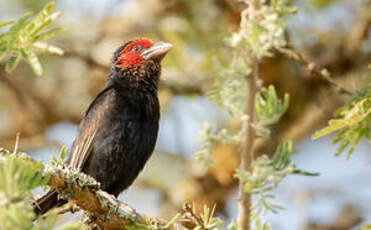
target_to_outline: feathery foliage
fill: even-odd
[[[288,107],[289,103],[289,95],[286,93],[283,101],[278,98],[275,89],[271,84],[268,88],[263,87],[260,92],[257,93],[255,97],[255,111],[257,119],[257,123],[255,127],[258,134],[262,136],[267,136],[270,134],[270,130],[265,127],[277,123],[286,111]]]
[[[223,229],[224,225],[224,222],[220,219],[216,217],[214,217],[215,207],[215,206],[211,211],[209,207],[205,206],[204,205],[203,213],[200,215],[203,225],[205,228],[206,229],[216,230]]]
[[[284,32],[285,28],[284,16],[296,12],[295,8],[291,6],[291,0],[276,0],[272,1],[262,0],[255,1],[251,0],[244,0],[249,6],[241,12],[241,22],[239,30],[227,40],[233,49],[233,57],[228,68],[223,67],[215,60],[215,65],[218,73],[214,82],[214,87],[208,93],[209,98],[215,101],[229,112],[231,118],[241,120],[240,130],[233,134],[224,129],[215,132],[210,124],[206,123],[200,133],[201,149],[196,152],[196,159],[204,165],[211,165],[213,161],[211,154],[214,142],[220,142],[238,145],[247,144],[243,142],[249,126],[255,129],[254,133],[260,136],[269,137],[270,132],[269,126],[278,122],[289,106],[289,95],[285,93],[283,101],[278,97],[275,88],[271,85],[266,88],[261,88],[256,94],[253,108],[256,119],[252,122],[245,110],[245,102],[248,97],[248,92],[253,86],[247,84],[250,78],[258,75],[257,66],[262,58],[272,56],[272,50],[291,52],[285,48],[287,44]],[[243,192],[260,196],[258,201],[249,208],[253,211],[251,220],[255,223],[249,225],[257,230],[269,230],[269,224],[261,222],[260,217],[268,211],[275,212],[283,208],[269,201],[274,197],[269,193],[289,174],[298,174],[310,176],[318,175],[295,169],[295,165],[290,164],[290,158],[292,154],[292,143],[288,141],[279,146],[272,159],[265,155],[253,160],[249,171],[245,168],[237,168],[235,176],[243,183]],[[232,229],[240,229],[237,222],[233,221],[228,227]],[[256,79],[255,85],[260,88],[262,80]],[[258,3],[260,7],[251,7]]]
[[[248,123],[248,116],[244,116],[240,118],[241,120],[241,127],[238,133],[234,134],[231,134],[224,128],[219,131],[214,135],[212,131],[212,125],[207,122],[204,123],[202,129],[199,134],[198,138],[200,142],[202,148],[198,149],[195,154],[195,157],[198,162],[202,163],[202,165],[206,167],[213,164],[213,160],[211,154],[212,150],[212,146],[217,142],[221,142],[225,144],[238,144],[242,142],[245,133],[247,129]]]
[[[285,16],[296,12],[296,8],[292,6],[292,0],[275,0],[271,1],[263,0],[259,0],[260,6],[258,10],[253,7],[247,7],[242,13],[240,30],[232,35],[232,36],[229,40],[232,46],[241,51],[248,49],[251,56],[260,60],[265,57],[269,57],[273,55],[271,51],[273,49],[279,50],[283,48],[287,45],[287,42],[284,34],[286,25],[284,18]],[[245,0],[246,4],[255,4],[253,1]]]
[[[16,149],[11,153],[4,149],[0,148],[0,229],[29,230],[50,230],[55,228],[58,211],[56,210],[51,211],[42,217],[36,217],[33,211],[32,197],[29,191],[39,187],[44,187],[49,179],[48,175],[44,175],[44,167],[43,163],[33,160],[23,153],[18,153]],[[13,21],[0,22],[0,28],[10,26],[7,32],[0,32],[0,60],[9,55],[5,68],[7,72],[12,72],[22,58],[29,64],[36,75],[42,75],[42,68],[38,58],[34,50],[36,49],[53,54],[62,55],[63,51],[59,48],[54,46],[49,45],[43,41],[65,30],[59,27],[45,31],[43,29],[60,16],[61,12],[52,12],[55,5],[55,2],[49,2],[38,14],[27,13],[17,20]],[[62,230],[75,230],[82,229],[82,224],[78,223],[67,223],[57,229]],[[65,156],[65,149],[61,152],[61,156]],[[57,164],[62,160],[57,161],[55,160]],[[16,144],[18,147],[18,138]]]
[[[40,162],[33,160],[23,153],[11,153],[3,149],[0,149],[0,229],[29,230],[53,230],[55,225],[57,216],[57,211],[55,210],[50,212],[42,218],[38,218],[34,221],[35,217],[32,204],[32,196],[28,191],[45,185],[49,178],[44,175],[44,165]],[[57,229],[60,230],[77,230],[82,229],[82,225],[79,223],[68,223]]]
[[[281,181],[289,174],[301,174],[314,176],[318,174],[304,172],[297,169],[295,165],[291,164],[292,146],[292,141],[287,141],[278,146],[271,160],[266,154],[254,160],[251,166],[252,168],[251,172],[246,171],[239,168],[236,171],[236,177],[245,182],[244,188],[245,192],[252,194],[256,194],[260,197],[251,208],[252,210],[256,210],[256,213],[260,213],[264,214],[269,211],[276,212],[282,209],[282,207],[269,201],[275,196],[268,193],[276,188]]]
[[[369,85],[355,93],[346,104],[337,110],[334,115],[336,118],[329,120],[329,124],[324,128],[316,132],[313,136],[314,139],[318,138],[322,136],[327,135],[334,132],[337,132],[333,140],[333,144],[340,143],[340,146],[337,151],[336,154],[338,157],[350,144],[350,148],[348,152],[347,158],[349,158],[360,141],[364,136],[371,143],[371,83]]]
[[[39,76],[42,75],[42,67],[35,51],[38,50],[52,54],[63,55],[63,50],[60,48],[46,43],[45,40],[65,30],[63,27],[58,27],[45,31],[43,29],[59,17],[61,16],[61,12],[52,12],[55,6],[55,2],[48,2],[40,12],[34,15],[30,12],[23,15],[22,17],[15,21],[0,22],[0,28],[11,25],[8,31],[0,33],[0,60],[7,56],[10,56],[5,66],[5,70],[9,72],[13,71],[22,58],[30,65],[34,73]]]
[[[289,95],[286,93],[284,97],[284,102],[278,98],[274,88],[271,84],[268,88],[262,88],[261,91],[256,94],[255,99],[255,111],[258,118],[259,124],[265,126],[269,125],[274,124],[279,121],[281,117],[286,111],[288,107],[289,103]]]

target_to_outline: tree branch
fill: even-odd
[[[303,55],[297,51],[292,47],[288,47],[287,49],[280,49],[279,51],[284,54],[288,57],[294,60],[309,71],[310,74],[316,77],[320,78],[336,89],[339,93],[343,94],[352,95],[352,92],[351,92],[338,84],[331,76],[330,72],[326,69],[317,67],[317,65],[313,62],[309,62],[305,59]]]
[[[117,200],[115,197],[100,189],[100,184],[91,177],[78,171],[60,167],[51,166],[47,166],[45,170],[45,175],[51,176],[47,184],[52,188],[57,190],[61,197],[69,201],[70,207],[62,208],[60,213],[64,213],[70,211],[76,211],[76,206],[81,210],[83,210],[88,218],[87,223],[91,228],[98,227],[102,230],[149,229],[164,229],[168,230],[191,229],[199,228],[200,229],[209,229],[202,220],[202,217],[196,213],[194,204],[189,203],[185,203],[181,211],[172,220],[168,221],[159,218],[151,217],[137,213],[135,209],[124,203]],[[209,217],[212,218],[215,210],[215,206]]]
[[[254,147],[256,138],[255,131],[253,125],[255,122],[255,111],[254,107],[255,103],[255,94],[259,91],[259,87],[257,82],[258,76],[258,62],[256,59],[253,64],[254,68],[252,73],[246,76],[246,83],[249,89],[245,109],[245,114],[247,114],[249,118],[249,124],[247,129],[245,138],[243,142],[240,157],[240,168],[247,171],[250,170],[251,163],[254,159]],[[244,181],[240,179],[239,184],[239,195],[240,193],[239,203],[238,230],[246,230],[250,229],[250,214],[251,198],[251,194],[244,192]]]
[[[246,82],[248,89],[248,94],[246,99],[245,112],[249,118],[249,123],[246,132],[245,138],[243,142],[240,157],[240,168],[246,171],[251,170],[251,164],[254,159],[254,147],[256,138],[255,131],[253,125],[256,119],[255,116],[255,94],[259,91],[258,78],[259,64],[256,58],[249,57],[250,60],[247,60],[251,65],[253,69],[251,73],[246,76]],[[244,181],[239,179],[239,193],[240,195],[238,207],[238,230],[250,230],[250,218],[251,214],[250,210],[251,204],[251,194],[244,191]],[[255,9],[259,9],[259,1],[255,0],[249,4],[249,7],[253,7]]]
[[[79,171],[63,166],[59,164],[56,166],[49,164],[44,169],[43,175],[48,178],[47,185],[51,188],[57,190],[59,195],[64,199],[70,202],[59,209],[57,214],[62,214],[67,212],[84,211],[85,217],[85,222],[91,229],[98,230],[124,230],[128,229],[133,230],[148,230],[152,229],[163,230],[211,229],[217,224],[222,223],[220,219],[214,217],[215,211],[215,204],[211,211],[206,222],[202,214],[196,213],[196,207],[194,203],[184,203],[182,209],[169,221],[163,219],[152,217],[137,213],[134,208],[124,203],[119,201],[112,195],[100,189],[100,184],[93,178]],[[10,151],[0,147],[0,165],[6,161],[7,157],[19,157],[31,159],[25,152]]]
[[[185,203],[182,208],[181,212],[176,214],[170,221],[152,217],[137,213],[135,209],[124,203],[117,200],[115,197],[100,189],[100,184],[91,177],[78,171],[60,167],[51,166],[47,166],[45,170],[45,175],[51,176],[47,184],[52,188],[57,190],[60,195],[63,199],[67,199],[72,207],[65,208],[60,212],[72,211],[76,211],[76,205],[79,209],[83,210],[88,218],[87,223],[93,229],[97,228],[103,230],[147,229],[170,230],[203,229],[211,229],[212,224],[208,222],[204,222],[202,216],[196,212],[194,204],[190,203]],[[214,218],[215,206],[209,215],[209,221]]]
[[[129,226],[136,224],[140,224],[147,225],[154,222],[160,225],[166,225],[166,221],[150,217],[137,213],[132,207],[117,200],[115,197],[100,189],[100,184],[91,177],[77,171],[66,168],[54,167],[47,167],[45,173],[51,177],[47,184],[52,188],[56,189],[62,197],[69,200],[72,204],[76,205],[81,209],[87,212],[91,222],[103,230],[125,229]]]

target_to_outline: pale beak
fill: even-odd
[[[149,48],[144,51],[143,52],[141,55],[144,59],[149,60],[147,59],[152,59],[159,62],[162,60],[171,49],[173,46],[172,44],[161,41],[159,42],[157,42],[154,44]]]

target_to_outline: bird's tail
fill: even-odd
[[[56,190],[52,189],[46,194],[37,200],[33,203],[34,211],[34,212],[36,215],[37,216],[41,215],[45,213],[52,208],[61,206],[67,202],[66,200],[60,199],[58,198],[58,194]]]

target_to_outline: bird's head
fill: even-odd
[[[115,67],[120,69],[127,68],[136,67],[150,60],[160,63],[164,56],[169,52],[172,47],[170,43],[163,42],[161,41],[156,43],[148,39],[144,38],[138,38],[140,39],[133,40],[126,43],[118,49],[115,53],[114,59],[114,63]]]
[[[165,55],[171,50],[172,46],[170,43],[162,42],[154,42],[145,38],[141,38],[132,40],[126,43],[117,49],[112,60],[111,79],[119,83],[122,87],[138,89],[152,88],[156,88],[161,71],[161,62]]]

